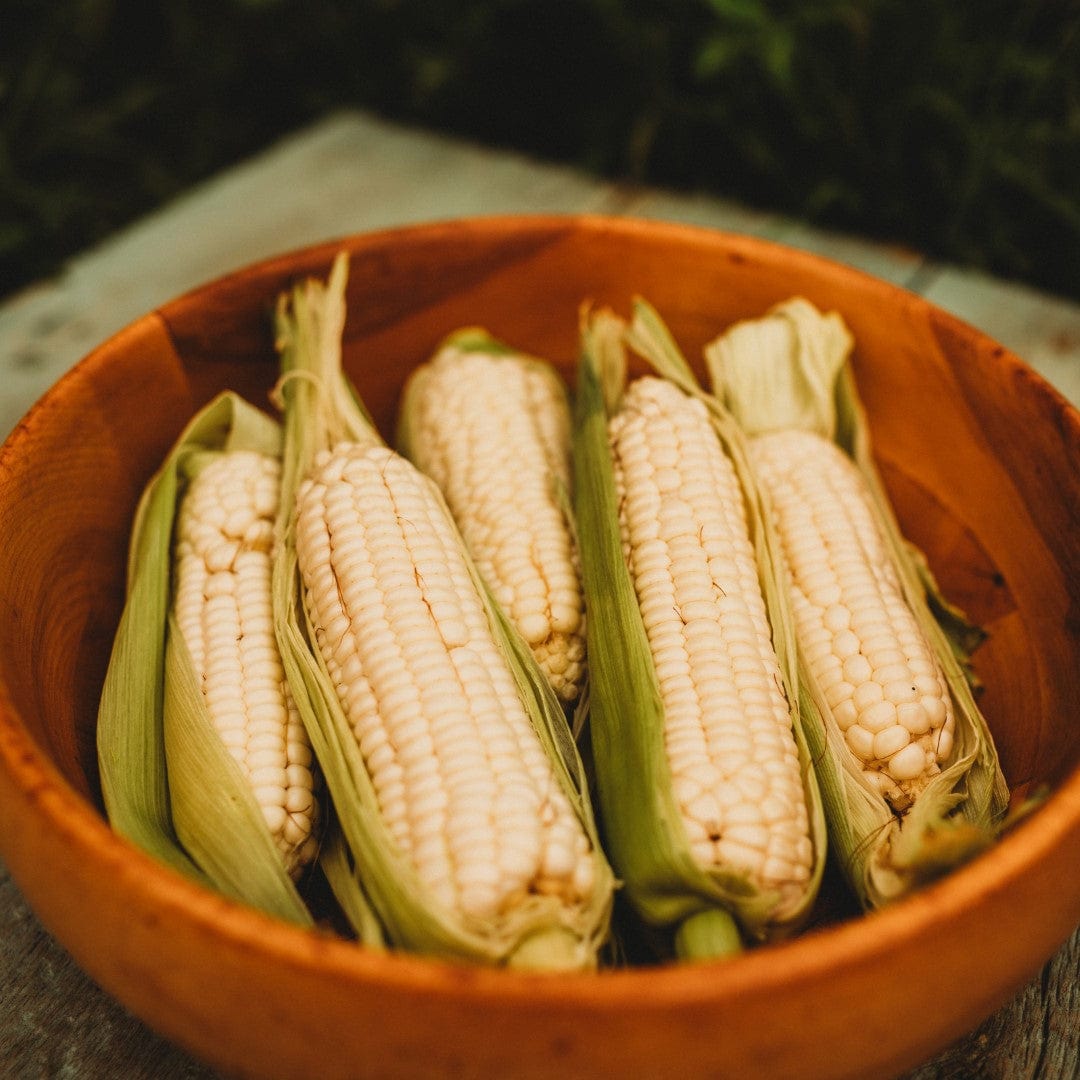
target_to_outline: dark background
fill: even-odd
[[[711,192],[1017,279],[1071,297],[1080,297],[1080,2],[1004,0],[965,3],[946,0],[495,0],[464,5],[434,0],[0,0],[0,296],[55,270],[64,259],[194,183],[334,108],[356,106],[392,118],[579,165],[601,174]]]

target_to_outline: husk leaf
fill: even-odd
[[[824,754],[817,763],[834,852],[862,905],[871,909],[898,898],[977,854],[994,841],[1008,803],[1008,792],[987,726],[976,704],[966,663],[982,634],[942,596],[923,556],[903,537],[872,457],[869,428],[849,363],[853,340],[838,313],[822,314],[805,299],[796,297],[775,306],[763,318],[736,323],[705,347],[705,359],[715,394],[723,399],[749,436],[798,425],[838,444],[856,463],[869,491],[881,531],[892,554],[908,602],[941,663],[953,701],[955,721],[953,759],[901,816],[895,813],[883,797],[865,781],[824,696],[805,664],[802,671],[819,709]]]
[[[140,498],[133,525],[128,560],[126,597],[102,692],[98,715],[97,746],[103,797],[111,826],[150,854],[199,883],[294,922],[309,924],[311,919],[283,867],[246,782],[213,730],[181,638],[170,616],[173,528],[178,505],[191,470],[212,454],[243,448],[278,455],[282,436],[276,422],[231,392],[224,392],[203,408],[185,428]]]
[[[347,920],[367,948],[384,949],[385,943],[383,931],[367,898],[353,858],[344,835],[335,820],[328,828],[319,852],[319,865]]]
[[[485,589],[471,561],[465,558],[487,609],[492,629],[507,655],[538,735],[554,763],[561,783],[593,841],[597,886],[589,903],[572,911],[546,897],[534,896],[499,919],[469,919],[435,902],[383,823],[373,785],[318,648],[301,598],[292,513],[296,490],[318,451],[348,440],[383,443],[342,371],[340,334],[344,323],[344,294],[347,260],[339,255],[326,285],[309,279],[283,298],[278,309],[278,335],[282,361],[281,395],[285,411],[286,514],[280,523],[283,539],[275,572],[275,604],[281,615],[282,650],[295,698],[320,761],[355,871],[327,876],[362,940],[370,940],[372,920],[356,912],[371,912],[390,942],[418,952],[497,964],[523,963],[538,967],[591,967],[606,933],[611,903],[611,874],[600,848],[583,783],[581,765],[560,706],[526,646]],[[449,513],[434,483],[426,482],[449,521]]]
[[[164,738],[174,826],[183,847],[219,892],[290,922],[309,927],[314,922],[285,868],[248,782],[216,732],[195,674],[192,660],[175,618],[170,615],[165,671]]]
[[[682,385],[693,377],[668,338],[647,343],[644,332],[626,334],[626,323],[609,310],[582,310],[574,447],[576,507],[586,599],[587,650],[590,657],[590,732],[605,843],[631,904],[647,923],[672,929],[676,951],[687,957],[731,952],[739,940],[728,920],[735,919],[743,935],[752,940],[774,939],[795,931],[808,915],[819,886],[824,865],[825,837],[820,802],[806,747],[799,741],[815,848],[815,871],[801,902],[791,910],[778,912],[778,894],[759,889],[745,874],[734,870],[702,870],[692,857],[672,787],[663,740],[663,708],[648,640],[623,552],[618,519],[618,505],[608,433],[609,415],[617,409],[627,371],[624,339],[647,352],[658,352],[663,373]]]

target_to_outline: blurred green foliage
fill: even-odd
[[[0,13],[0,294],[54,270],[60,261],[197,181],[333,107],[351,106],[640,181],[700,189],[892,242],[1080,297],[1080,4],[1074,0],[769,0],[495,0],[461,5],[434,0],[4,0]]]

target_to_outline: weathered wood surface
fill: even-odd
[[[64,273],[0,304],[0,431],[6,435],[32,402],[89,349],[139,315],[191,287],[263,257],[322,240],[389,225],[475,214],[590,211],[660,218],[759,235],[825,255],[921,293],[1004,343],[1080,405],[1080,305],[924,259],[915,252],[827,232],[717,199],[603,183],[572,170],[430,134],[409,131],[362,114],[336,115],[211,181],[73,261]]]
[[[0,304],[0,433],[7,434],[36,398],[92,347],[140,314],[194,285],[265,256],[339,235],[408,222],[504,212],[596,212],[663,218],[763,236],[823,254],[919,292],[992,335],[1030,363],[1072,401],[1080,405],[1080,305],[922,259],[917,253],[815,230],[789,220],[714,199],[603,183],[574,171],[351,114],[334,116],[210,182],[76,260],[60,275]],[[13,881],[0,865],[0,1076],[83,1079],[105,1077],[210,1079],[214,1074],[146,1029],[85,977],[29,911]],[[951,1080],[965,1077],[1053,1079],[1076,1076],[1080,1059],[1080,932],[1009,1003],[961,1042],[909,1075],[908,1080]]]

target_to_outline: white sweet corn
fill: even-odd
[[[809,301],[796,296],[771,308],[763,317],[736,322],[705,347],[704,356],[713,388],[744,430],[751,473],[767,504],[783,573],[813,717],[821,721],[809,731],[836,861],[865,909],[892,902],[985,850],[999,832],[1010,797],[988,727],[977,705],[964,663],[979,635],[941,595],[923,559],[903,537],[875,463],[868,424],[849,361],[855,340],[838,312],[820,313]]]
[[[386,446],[341,443],[320,453],[297,492],[295,542],[305,601],[318,647],[373,784],[386,829],[438,904],[467,918],[489,919],[536,895],[562,898],[569,907],[589,897],[593,887],[595,853],[530,722],[506,657],[492,636],[486,612],[455,527],[430,480]]]
[[[804,654],[865,777],[898,812],[905,810],[951,757],[954,729],[953,709],[944,674],[904,596],[893,560],[878,526],[867,489],[854,463],[836,444],[813,432],[791,429],[759,435],[750,441],[750,454],[756,476],[770,498],[790,580],[793,613]]]
[[[783,906],[793,906],[806,891],[815,864],[800,762],[759,580],[738,477],[720,443],[705,406],[665,379],[646,376],[631,382],[609,427],[623,544],[654,662],[664,712],[664,740],[675,796],[694,858],[705,869],[733,869],[747,876],[762,889],[779,891]]]
[[[577,554],[562,493],[569,492],[571,419],[565,387],[551,365],[505,348],[478,331],[463,331],[447,340],[430,361],[413,372],[404,391],[398,442],[403,452],[440,487],[479,572],[530,648],[560,700],[568,706],[579,698],[585,673],[584,607]]]
[[[275,636],[271,596],[271,576],[274,521],[278,506],[280,463],[276,458],[254,451],[236,450],[218,454],[193,476],[178,513],[174,551],[174,611],[211,719],[228,751],[248,781],[288,872],[296,879],[313,860],[317,849],[318,806],[315,795],[310,744],[289,695]]]

